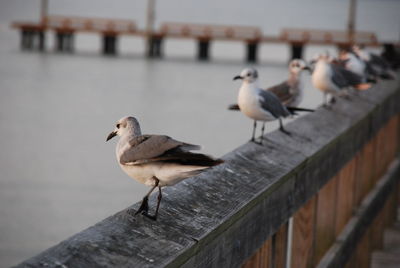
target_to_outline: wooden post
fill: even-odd
[[[251,63],[257,62],[257,54],[258,42],[248,42],[247,45],[247,62],[253,62]]]
[[[348,23],[347,26],[348,34],[349,44],[352,45],[355,43],[355,27],[356,9],[356,0],[350,0]]]
[[[154,50],[153,44],[154,46],[153,39],[154,26],[155,18],[155,0],[148,0],[147,10],[146,23],[146,36],[147,40],[146,41],[147,47],[146,52],[147,50],[147,56],[149,57],[153,57],[153,48]]]
[[[108,55],[116,55],[117,51],[116,49],[117,41],[117,37],[116,35],[104,34],[103,37],[103,54]]]
[[[45,49],[45,31],[40,31],[36,34],[38,34],[38,48],[40,51],[44,51]]]
[[[41,0],[40,20],[41,21],[42,29],[37,33],[38,37],[38,48],[40,51],[44,51],[45,49],[46,32],[45,34],[47,24],[48,8],[48,0]]]
[[[48,0],[41,0],[41,12],[40,14],[41,24],[45,24],[47,23],[48,9]]]
[[[154,35],[150,38],[149,43],[148,51],[147,53],[148,57],[153,58],[160,58],[163,56],[162,45],[163,38],[162,36],[158,36]]]
[[[292,52],[291,57],[292,61],[294,59],[300,59],[302,58],[303,50],[303,43],[292,43],[291,46],[291,52]]]
[[[199,39],[198,42],[198,57],[197,55],[198,60],[208,60],[209,58],[209,52],[210,40],[208,39]]]

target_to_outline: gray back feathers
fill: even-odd
[[[274,117],[278,118],[282,117],[286,117],[290,115],[290,113],[286,108],[280,101],[277,96],[276,96],[271,92],[264,90],[260,89],[259,91],[260,99],[260,104],[262,108],[270,112]]]

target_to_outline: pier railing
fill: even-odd
[[[264,43],[278,43],[291,45],[291,58],[301,58],[303,54],[303,47],[310,44],[321,45],[332,45],[340,47],[348,47],[355,43],[359,45],[372,46],[376,47],[382,45],[375,34],[371,32],[356,31],[350,36],[348,31],[308,29],[283,29],[280,34],[275,36],[263,34],[260,28],[255,26],[227,25],[202,24],[175,22],[166,22],[161,24],[160,28],[149,33],[145,30],[137,28],[135,21],[118,19],[89,18],[69,16],[50,15],[45,17],[39,22],[14,22],[11,26],[21,31],[21,48],[25,50],[37,49],[45,51],[45,32],[52,31],[56,34],[55,45],[57,51],[73,52],[73,35],[83,32],[99,33],[103,38],[103,54],[117,55],[117,38],[124,35],[137,36],[147,39],[147,56],[157,58],[163,57],[163,44],[165,39],[170,38],[192,39],[198,42],[198,48],[197,59],[202,60],[207,60],[211,57],[209,52],[212,42],[220,40],[240,42],[244,43],[246,47],[246,60],[250,62],[257,62],[258,46]],[[394,47],[394,42],[390,44],[390,49]]]
[[[224,156],[225,163],[197,176],[165,189],[158,221],[152,221],[144,217],[131,215],[127,209],[117,213],[19,265],[18,267],[238,267],[368,267],[371,251],[382,246],[382,231],[393,221],[398,202],[400,171],[400,161],[398,157],[400,117],[400,94],[398,81],[379,82],[369,91],[360,92],[349,100],[339,99],[331,109],[321,108],[290,123],[285,128],[291,132],[290,136],[277,131],[267,134],[263,145],[247,143]],[[215,132],[215,140],[224,139]],[[153,195],[150,202],[156,202]],[[131,209],[139,208],[137,203]]]

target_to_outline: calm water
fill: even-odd
[[[50,49],[44,54],[23,52],[18,49],[19,38],[18,33],[9,29],[7,22],[19,19],[37,19],[39,1],[0,0],[0,131],[1,135],[0,172],[0,267],[7,267],[34,255],[56,243],[139,200],[147,189],[129,178],[119,169],[114,156],[115,141],[105,143],[105,137],[113,128],[116,120],[125,115],[134,115],[139,119],[144,133],[163,133],[184,141],[203,145],[205,153],[221,156],[249,139],[252,122],[239,113],[227,112],[226,105],[235,102],[239,85],[231,80],[245,65],[242,60],[245,52],[242,44],[221,42],[213,44],[212,51],[213,60],[204,64],[194,61],[195,45],[192,41],[166,41],[166,59],[150,61],[142,57],[144,46],[142,39],[124,37],[120,42],[121,54],[117,57],[103,57],[98,54],[100,44],[96,35],[78,35],[76,41],[76,53],[72,55],[57,54]],[[283,27],[305,27],[335,29],[343,29],[346,23],[347,1],[260,1],[172,1],[159,1],[157,8],[158,21],[182,21],[236,24],[259,25],[265,33],[276,34]],[[144,20],[145,1],[113,1],[114,5],[110,7],[110,1],[59,1],[50,2],[50,13],[109,17],[134,18],[142,27]],[[399,19],[400,1],[359,1],[358,29],[377,31],[380,39],[391,40],[398,39],[400,26]],[[261,84],[267,86],[286,78],[286,61],[288,57],[288,46],[262,45],[260,52],[260,62],[257,66],[261,75]],[[303,106],[314,107],[320,103],[320,94],[312,88],[307,77],[307,90]],[[307,58],[319,51],[332,48],[309,47],[306,51]],[[276,128],[277,123],[270,123],[269,129]],[[47,43],[53,44],[50,35]]]

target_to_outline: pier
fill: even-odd
[[[90,18],[66,16],[44,16],[40,22],[13,22],[12,27],[19,30],[21,34],[21,50],[35,50],[44,51],[46,43],[46,33],[51,32],[56,36],[54,47],[56,51],[65,52],[74,52],[74,35],[81,33],[96,33],[101,36],[102,48],[102,53],[108,55],[117,55],[118,39],[122,36],[138,36],[148,40],[147,56],[151,58],[160,58],[164,55],[163,50],[164,40],[170,38],[191,39],[197,42],[197,60],[210,60],[210,50],[213,42],[224,40],[243,43],[246,48],[245,60],[249,62],[256,62],[258,58],[258,46],[264,43],[278,43],[291,45],[291,58],[302,58],[304,47],[308,45],[328,45],[340,47],[347,47],[353,44],[376,47],[382,46],[374,33],[357,31],[351,34],[346,31],[309,29],[283,29],[278,36],[270,36],[263,34],[259,27],[234,25],[193,24],[187,23],[168,22],[162,23],[159,29],[153,29],[150,34],[147,30],[137,28],[135,21],[130,20],[108,19]]]
[[[338,99],[331,109],[320,107],[314,112],[288,123],[285,128],[293,134],[289,136],[277,130],[264,136],[264,145],[246,143],[224,156],[224,163],[196,177],[164,189],[164,197],[158,221],[153,221],[141,216],[133,216],[129,209],[138,210],[139,203],[117,213],[15,267],[246,267],[284,267],[295,268],[318,267],[370,267],[372,252],[383,247],[384,230],[394,223],[399,202],[400,172],[399,144],[400,138],[400,87],[398,80],[381,81],[368,91],[360,92],[350,100]],[[156,195],[152,195],[149,202],[155,202]]]

